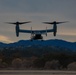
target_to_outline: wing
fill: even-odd
[[[33,31],[29,30],[19,30],[19,32],[26,33],[31,33]]]
[[[19,32],[26,33],[38,34],[43,34],[47,32],[47,33],[52,32],[53,32],[53,29],[49,29],[47,30],[19,30]]]
[[[42,34],[46,33],[47,31],[47,33],[52,32],[53,32],[53,29],[50,29],[46,30],[39,30],[35,32],[40,32]]]

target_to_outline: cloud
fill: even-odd
[[[1,9],[0,13],[1,11],[10,12],[26,12],[24,13],[28,12],[26,13],[30,12],[30,13],[34,12],[32,13],[37,12],[44,12],[55,13],[59,13],[66,14],[66,17],[68,14],[68,17],[70,13],[72,15],[76,13],[76,8],[75,10],[76,4],[75,5],[76,1],[76,0],[72,0],[74,1],[70,0],[69,1],[63,0],[65,1],[61,0],[56,0],[58,1],[54,0],[0,0],[0,11]]]
[[[14,42],[11,40],[9,40],[11,39],[5,36],[1,35],[0,36],[0,41],[6,43]]]

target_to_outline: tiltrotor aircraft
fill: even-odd
[[[47,29],[46,27],[46,30],[32,30],[32,28],[31,26],[31,30],[26,30],[20,29],[19,25],[30,23],[32,21],[27,21],[29,22],[17,22],[13,23],[11,22],[7,22],[8,24],[12,24],[16,25],[15,30],[16,28],[16,35],[18,38],[20,32],[21,33],[30,33],[31,35],[31,40],[40,40],[38,39],[43,40],[43,38],[42,34],[45,34],[47,37],[47,33],[53,32],[53,35],[56,36],[57,30],[57,24],[66,23],[68,21],[60,22],[55,22],[57,21],[51,22],[42,22],[45,24],[52,24],[53,25],[53,29]]]

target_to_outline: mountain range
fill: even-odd
[[[44,47],[53,46],[67,49],[71,50],[76,51],[76,42],[69,42],[62,40],[54,39],[56,40],[43,40],[45,41],[35,40],[32,41],[28,40],[21,40],[17,42],[7,44],[5,43],[0,42],[0,48],[6,48],[4,47],[10,48],[11,47],[15,48],[20,47],[37,47],[35,48],[40,47]]]

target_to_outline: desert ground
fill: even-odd
[[[0,75],[76,75],[76,71],[57,71],[45,70],[0,70]]]

